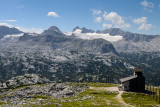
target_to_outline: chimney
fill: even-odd
[[[140,68],[135,68],[134,71],[134,75],[141,76],[142,76],[142,72],[143,72],[141,68],[139,67]]]

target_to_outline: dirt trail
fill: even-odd
[[[109,91],[117,91],[120,93],[115,97],[118,101],[118,102],[124,105],[124,107],[135,107],[124,102],[121,96],[122,95],[124,91],[119,91],[118,88],[119,87],[90,87],[90,89],[98,90]]]
[[[124,91],[118,91],[119,93],[116,97],[118,101],[126,107],[135,107],[124,102],[121,96],[122,95]]]

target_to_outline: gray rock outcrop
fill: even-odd
[[[1,83],[0,84],[0,89],[11,89],[16,88],[22,86],[30,85],[37,84],[47,83],[50,82],[47,78],[40,76],[42,75],[34,74],[24,74],[26,75],[14,77],[9,80],[5,81],[7,82]]]

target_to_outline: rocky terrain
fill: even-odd
[[[97,83],[72,83],[64,82],[66,83],[61,83],[49,82],[51,83],[46,83],[38,84],[23,86],[5,91],[0,93],[0,106],[3,107],[52,107],[57,106],[68,107],[81,106],[85,107],[92,106],[99,106],[103,107],[106,106],[125,107],[123,106],[130,107],[141,107],[148,106],[152,107],[159,106],[158,102],[155,101],[149,94],[141,93],[127,92],[119,91],[117,86],[119,85],[117,84]]]
[[[158,59],[159,57],[159,48],[158,35],[147,35],[139,34],[128,32],[123,31],[117,28],[108,29],[103,31],[94,31],[90,29],[77,27],[68,35],[59,30],[57,26],[52,26],[41,34],[31,33],[24,33],[22,35],[14,36],[16,35],[8,36],[4,36],[0,41],[0,81],[3,82],[12,78],[16,76],[27,74],[40,74],[52,81],[59,82],[81,82],[85,81],[90,82],[103,82],[112,78],[113,83],[118,83],[120,78],[128,76],[133,74],[133,68],[140,66],[144,68],[144,74],[147,78],[152,84],[159,85],[159,78],[156,78],[159,74],[158,70],[160,69],[157,63],[160,63]],[[89,36],[91,38],[80,38],[80,36],[85,37]],[[78,31],[79,36],[75,36],[77,31]],[[96,36],[100,36],[103,38],[98,38]],[[96,37],[96,38],[92,38],[92,36]],[[105,39],[109,37],[111,39]],[[10,27],[6,29],[11,29]],[[20,30],[19,33],[22,33]],[[112,40],[114,41],[107,41]],[[155,79],[152,78],[156,77]]]
[[[78,93],[81,92],[85,91],[88,87],[87,85],[70,85],[70,83],[58,83],[52,82],[45,78],[40,75],[30,74],[25,74],[27,75],[19,76],[15,77],[3,83],[1,83],[0,92],[1,90],[0,98],[0,102],[7,105],[4,106],[17,106],[22,104],[26,104],[28,102],[32,103],[31,101],[34,99],[38,99],[37,103],[38,102],[43,102],[47,100],[47,99],[51,97],[58,98],[66,98],[74,96]]]
[[[103,39],[85,40],[70,36],[67,36],[60,31],[57,27],[53,26],[46,30],[40,35],[35,35],[26,33],[22,36],[18,38],[20,39],[17,41],[1,42],[0,53],[1,64],[0,71],[1,75],[0,76],[0,80],[3,81],[7,80],[15,76],[22,75],[29,73],[41,74],[51,80],[56,81],[102,81],[103,77],[116,73],[118,73],[117,66],[115,65],[119,65],[124,62],[117,60],[119,56],[114,47],[110,42]],[[105,67],[99,67],[99,72],[96,73],[97,65]],[[101,79],[97,80],[96,76],[101,74]],[[112,63],[113,63],[114,68],[111,67]],[[125,68],[124,63],[122,67]],[[92,71],[90,68],[92,65]]]
[[[38,85],[26,86],[22,88],[16,89],[1,93],[0,95],[1,97],[0,102],[7,103],[9,102],[10,105],[14,106],[22,104],[26,104],[28,102],[33,103],[29,101],[33,101],[31,100],[38,98],[42,98],[36,103],[40,102],[44,102],[47,99],[51,97],[58,98],[66,98],[71,97],[77,94],[77,93],[85,91],[88,87],[86,86],[81,85],[77,86],[78,85],[73,86],[69,86],[69,83],[49,83],[47,84]]]

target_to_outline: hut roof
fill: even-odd
[[[123,82],[133,79],[137,77],[137,75],[133,75],[135,76],[132,76],[120,79],[121,82]]]
[[[142,69],[140,68],[135,68],[134,71],[137,72],[142,72]]]

